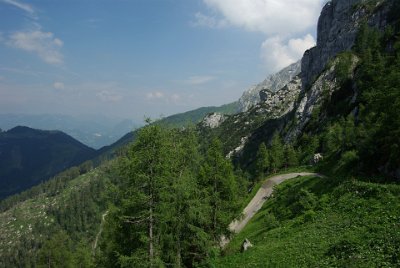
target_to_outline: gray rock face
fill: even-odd
[[[212,113],[208,115],[203,119],[202,124],[205,127],[212,128],[216,128],[220,126],[220,124],[224,122],[226,118],[223,114],[217,113]]]
[[[295,102],[301,90],[301,81],[299,77],[295,77],[283,87],[279,90],[275,92],[271,91],[268,89],[264,89],[260,91],[260,103],[255,106],[255,110],[259,113],[263,113],[268,114],[270,118],[277,118],[282,116],[293,110]]]
[[[293,140],[300,135],[304,127],[308,123],[312,116],[314,109],[322,104],[324,97],[330,97],[334,92],[340,88],[336,76],[335,68],[338,63],[337,59],[333,61],[332,66],[328,69],[321,73],[317,80],[311,86],[310,90],[306,91],[303,90],[302,98],[299,99],[295,105],[295,114],[296,124],[290,129],[286,135],[285,140]],[[352,59],[352,64],[350,70],[351,74],[353,74],[358,62],[358,58],[354,55]]]
[[[392,0],[387,1],[382,5],[383,1],[376,1],[375,11],[370,14],[363,4],[370,0],[332,0],[325,5],[322,11],[318,22],[317,37],[317,46],[306,51],[301,62],[301,68],[303,71],[301,75],[303,86],[306,88],[312,84],[320,73],[324,70],[326,64],[338,54],[344,51],[350,50],[354,45],[357,33],[363,19],[367,18],[369,26],[380,29],[384,29],[386,25],[386,18],[390,8]]]
[[[268,90],[272,92],[275,92],[282,88],[286,85],[296,76],[300,73],[301,69],[301,62],[299,61],[283,69],[277,73],[269,76],[262,82],[250,88],[244,92],[242,96],[239,100],[239,112],[245,112],[255,105],[260,102],[260,91],[264,90]]]

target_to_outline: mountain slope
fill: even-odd
[[[293,179],[283,183],[276,188],[273,196],[268,199],[262,208],[242,231],[230,242],[222,256],[216,258],[214,267],[382,267],[398,267],[400,263],[400,250],[399,246],[400,238],[399,228],[400,210],[400,186],[354,181],[342,181],[338,178],[321,178],[312,176]],[[241,253],[241,246],[246,237],[255,246],[245,252]]]
[[[158,124],[167,127],[180,128],[188,126],[193,126],[200,122],[205,116],[211,113],[215,112],[224,114],[229,115],[235,114],[238,110],[238,105],[237,101],[232,103],[228,104],[217,107],[212,106],[208,107],[202,107],[197,109],[182,113],[173,115],[154,121],[154,124]],[[98,150],[97,155],[97,159],[106,158],[112,158],[119,149],[125,146],[131,142],[135,140],[135,139],[139,130],[135,130],[126,134],[114,143],[108,146],[106,146]]]
[[[60,178],[51,180],[36,186],[24,193],[29,197],[18,200],[18,196],[9,202],[0,201],[0,267],[37,267],[42,255],[49,252],[40,253],[40,249],[46,248],[53,239],[57,243],[51,247],[54,248],[62,245],[60,237],[64,237],[67,242],[67,250],[62,257],[65,260],[72,255],[76,255],[77,262],[73,267],[89,267],[88,262],[92,262],[92,247],[101,224],[102,214],[106,210],[107,202],[105,193],[110,181],[113,176],[105,164],[103,167],[95,169],[83,175],[67,180]]]
[[[37,130],[26,127],[17,127],[5,132],[0,133],[0,199],[7,196],[21,191],[39,183],[72,166],[77,165],[93,157],[96,151],[86,146],[69,136],[59,131],[45,131]]]

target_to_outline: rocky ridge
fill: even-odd
[[[301,62],[299,61],[294,63],[283,69],[277,73],[269,76],[262,82],[252,87],[245,91],[239,100],[239,112],[245,112],[250,110],[255,105],[260,102],[260,91],[264,90],[268,90],[274,92],[279,90],[290,82],[295,76],[299,75],[301,68]]]

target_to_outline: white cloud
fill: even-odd
[[[175,93],[176,94],[172,94],[170,98],[173,102],[179,102],[181,100],[181,96],[180,95]]]
[[[13,0],[2,0],[2,2],[12,5],[32,15],[36,14],[34,9],[31,5],[17,1]]]
[[[182,97],[180,94],[176,93],[167,93],[160,91],[153,91],[155,92],[150,92],[146,94],[146,98],[151,101],[154,101],[158,103],[169,103],[180,104],[181,99],[182,101]]]
[[[96,95],[101,101],[106,102],[110,102],[114,103],[119,101],[122,100],[122,96],[115,92],[108,90],[103,90],[99,92]]]
[[[4,76],[0,76],[0,81],[6,80],[5,79],[5,77]]]
[[[275,37],[265,40],[261,46],[261,56],[265,62],[267,67],[268,71],[273,72],[278,71],[283,68],[295,62],[300,59],[303,55],[304,51],[314,46],[315,44],[315,39],[309,34],[301,38],[295,39],[291,39],[286,43],[279,37]]]
[[[147,93],[146,97],[149,99],[160,99],[164,97],[164,93],[160,91],[154,91],[156,92],[151,92]]]
[[[65,88],[65,87],[64,83],[60,82],[54,82],[53,84],[53,88],[59,90],[61,90]]]
[[[249,0],[202,0],[210,8],[221,15],[226,22],[232,25],[244,28],[248,30],[262,32],[269,35],[274,34],[278,34],[282,35],[297,33],[303,31],[316,24],[317,19],[321,8],[321,1],[311,0]],[[211,26],[213,25],[213,20],[209,20],[204,16],[204,26],[207,26],[207,20]],[[197,18],[199,13],[195,14]]]
[[[261,46],[261,57],[266,65],[267,73],[271,73],[285,67],[301,58],[305,50],[315,45],[315,41],[311,34],[304,34],[314,31],[322,5],[328,0],[228,0],[203,0],[204,4],[209,8],[212,16],[204,15],[200,13],[194,14],[198,25],[213,28],[217,28],[218,22],[224,22],[224,26],[238,27],[247,31],[258,32],[264,34],[266,39]],[[302,39],[298,37],[305,35]]]
[[[206,15],[202,13],[199,12],[195,14],[195,21],[191,23],[193,24],[191,25],[201,27],[206,27],[218,29],[226,27],[228,24],[226,20],[222,19],[218,19],[214,17]]]
[[[35,31],[17,32],[13,33],[9,38],[7,44],[13,47],[37,54],[41,59],[50,64],[63,64],[63,56],[60,51],[61,47],[63,46],[63,42],[59,39],[54,37],[54,34],[50,32],[43,32],[39,30],[33,30]]]
[[[180,81],[181,82],[184,84],[191,85],[200,85],[208,83],[216,79],[214,76],[192,76],[184,80]]]

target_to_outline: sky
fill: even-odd
[[[220,105],[236,101],[247,88],[262,81],[267,75],[275,72],[300,59],[305,50],[315,45],[317,20],[324,1],[319,0],[74,0],[0,0],[0,113],[88,115],[105,115],[142,121],[145,116],[156,118],[207,106]]]

